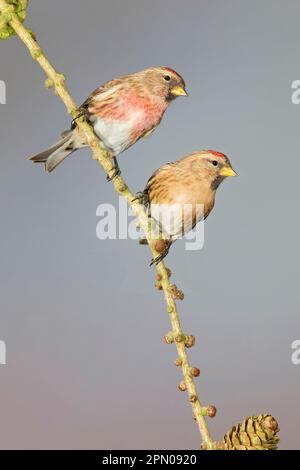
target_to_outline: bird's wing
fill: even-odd
[[[152,174],[147,183],[146,186],[145,190],[149,190],[151,186],[155,183],[156,176],[160,173],[170,169],[170,167],[174,166],[174,163],[172,162],[168,162],[170,163],[167,163],[158,169]]]

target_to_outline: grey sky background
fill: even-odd
[[[300,366],[291,365],[291,343],[300,336],[299,305],[299,145],[300,107],[291,103],[291,81],[300,79],[299,56],[300,32],[299,26],[300,4],[297,0],[201,0],[151,0],[85,0],[31,0],[27,25],[32,28],[54,65],[67,76],[67,85],[79,105],[96,86],[113,77],[158,64],[171,66],[185,77],[190,99],[178,99],[169,109],[159,129],[118,159],[124,176],[134,191],[141,190],[154,169],[199,148],[212,148],[228,154],[240,177],[226,181],[218,192],[215,210],[205,224],[205,249],[195,252],[185,251],[183,242],[176,243],[167,259],[175,281],[187,296],[179,306],[185,331],[196,335],[197,344],[190,352],[191,364],[201,368],[201,377],[197,381],[203,403],[217,405],[218,415],[208,423],[217,440],[233,425],[248,415],[269,411],[278,419],[281,430],[281,448],[300,448],[299,425]],[[177,392],[181,372],[171,364],[176,356],[175,347],[162,344],[162,337],[170,328],[161,293],[154,291],[154,272],[149,266],[149,251],[132,241],[99,241],[96,237],[96,207],[102,202],[118,204],[117,196],[87,149],[77,153],[49,176],[25,158],[54,143],[62,130],[69,127],[69,119],[61,102],[43,87],[44,76],[17,37],[0,43],[0,79],[7,83],[7,105],[0,105],[1,163],[0,182],[1,250],[0,289],[0,338],[7,343],[7,366],[0,366],[0,448],[121,448],[191,449],[199,446],[199,437],[185,395]]]

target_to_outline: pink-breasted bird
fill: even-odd
[[[192,230],[198,222],[207,218],[214,206],[216,191],[223,180],[227,177],[236,176],[228,157],[222,153],[211,150],[201,150],[193,153],[175,162],[166,164],[157,170],[148,181],[145,190],[139,197],[146,206],[149,214],[157,223],[159,235],[165,243],[158,243],[161,247],[159,256],[153,260],[151,264],[160,262],[168,253],[171,245],[175,240]],[[141,240],[142,245],[145,240]]]
[[[114,160],[115,171],[113,177],[121,173],[115,157],[130,147],[141,138],[150,135],[157,127],[170,103],[178,96],[187,96],[184,79],[175,71],[167,67],[152,67],[135,73],[117,78],[107,82],[95,90],[80,107],[78,117],[84,115],[92,125],[95,133],[99,137],[102,146],[110,152]],[[75,119],[70,130],[63,133],[60,140],[50,148],[29,158],[36,163],[44,163],[46,171],[51,172],[69,155],[80,148],[86,146],[78,131]]]

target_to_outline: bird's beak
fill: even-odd
[[[179,86],[175,86],[169,91],[175,96],[188,96],[187,92],[186,91],[183,87]]]
[[[237,174],[233,169],[231,166],[224,166],[220,171],[220,175],[224,177],[230,177],[237,176]]]

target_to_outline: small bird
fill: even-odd
[[[193,153],[175,162],[166,164],[157,170],[148,181],[145,190],[140,194],[139,198],[146,207],[149,215],[156,221],[159,234],[162,238],[159,244],[160,255],[153,259],[151,264],[157,264],[168,254],[170,247],[175,240],[192,230],[199,221],[206,219],[214,207],[216,191],[223,180],[227,177],[238,175],[232,168],[229,158],[222,153],[212,150],[201,150]],[[144,239],[139,242],[144,245]]]
[[[135,73],[117,78],[107,82],[92,92],[85,102],[80,106],[78,116],[74,119],[70,130],[63,132],[59,141],[50,148],[29,158],[36,163],[44,163],[46,172],[51,172],[69,155],[78,149],[87,145],[79,134],[76,120],[84,115],[93,127],[95,133],[100,140],[102,147],[108,150],[113,158],[114,163],[112,179],[120,173],[116,157],[137,142],[140,138],[148,136],[156,129],[170,103],[178,96],[187,96],[184,79],[175,71],[167,67],[152,67]]]

